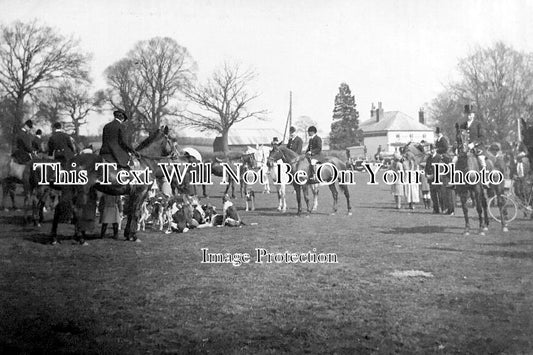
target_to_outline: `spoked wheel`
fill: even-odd
[[[503,211],[502,211],[504,215],[506,223],[509,223],[516,219],[518,213],[518,209],[516,203],[512,199],[505,195],[501,195],[504,202]],[[488,202],[488,210],[489,214],[493,219],[499,223],[501,223],[500,214],[498,203],[497,196],[492,196]]]

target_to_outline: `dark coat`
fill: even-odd
[[[75,150],[73,142],[71,137],[67,133],[60,131],[55,131],[51,136],[48,142],[48,155],[53,156],[58,160],[63,161],[67,161],[71,159],[75,154]]]
[[[430,184],[434,182],[435,181],[435,177],[433,163],[441,163],[443,162],[441,157],[438,154],[434,157],[431,155],[428,156],[424,170],[424,172],[426,176],[432,175],[431,179],[428,176],[428,181]]]
[[[460,129],[466,130],[469,136],[469,143],[473,143],[476,145],[485,143],[485,130],[482,124],[479,120],[474,119],[469,128],[467,122],[465,122],[460,125]]]
[[[297,136],[293,137],[295,138],[290,138],[287,144],[287,148],[291,149],[293,151],[299,155],[302,154],[303,144],[303,142],[301,138]]]
[[[17,135],[15,139],[15,149],[12,155],[18,163],[22,164],[26,163],[31,160],[31,153],[34,151],[33,146],[33,136],[28,132],[22,129]]]
[[[436,140],[435,145],[437,154],[445,154],[447,153],[449,149],[449,145],[448,141],[446,137],[443,136]]]
[[[36,135],[33,139],[32,144],[34,150],[40,153],[43,152],[43,139],[37,136]]]
[[[310,152],[311,157],[318,159],[317,156],[321,156],[322,148],[322,141],[320,137],[316,135],[309,140],[308,145],[306,152]]]
[[[105,159],[117,163],[118,166],[127,167],[129,160],[129,153],[135,153],[134,149],[126,143],[122,123],[115,119],[111,122],[105,125],[103,129],[102,142],[102,146],[100,150],[100,155]]]

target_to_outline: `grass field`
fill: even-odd
[[[357,186],[350,186],[354,215],[345,216],[345,202],[341,196],[339,214],[330,216],[331,196],[326,186],[320,189],[319,212],[308,217],[295,217],[295,196],[288,193],[289,213],[279,214],[275,195],[257,194],[256,212],[241,212],[244,220],[257,226],[193,230],[185,234],[166,235],[153,231],[140,234],[141,244],[108,239],[90,241],[87,247],[76,246],[68,239],[56,247],[44,244],[51,225],[46,223],[41,230],[20,226],[17,212],[2,212],[0,223],[0,352],[107,353],[362,353],[421,353],[524,354],[533,352],[533,221],[520,219],[511,224],[510,233],[503,235],[494,224],[486,236],[462,236],[463,220],[460,210],[457,216],[432,215],[429,210],[395,210],[387,185],[365,186],[367,174],[360,174]],[[201,247],[214,252],[253,253],[256,247],[275,252],[330,252],[338,255],[337,264],[258,264],[253,262],[236,267],[229,264],[202,264]],[[392,272],[418,270],[431,273],[434,277],[398,277]],[[213,185],[211,199],[219,206],[223,186]],[[71,234],[72,227],[63,225],[59,233],[66,237]],[[244,201],[237,199],[236,204],[242,207]]]

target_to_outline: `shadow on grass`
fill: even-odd
[[[414,227],[394,227],[389,229],[385,231],[381,231],[382,234],[395,234],[393,235],[402,234],[424,234],[443,233],[451,229],[463,229],[458,227],[440,226],[416,226]]]
[[[480,255],[485,255],[495,257],[503,257],[519,259],[532,259],[533,261],[533,251],[479,251],[481,252],[476,252]]]

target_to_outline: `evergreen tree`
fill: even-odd
[[[347,147],[360,144],[362,139],[361,131],[359,129],[359,113],[356,109],[355,99],[351,92],[349,87],[346,83],[342,83],[339,88],[339,92],[335,98],[335,103],[333,113],[333,123],[331,124],[330,141],[331,149],[344,149]]]

